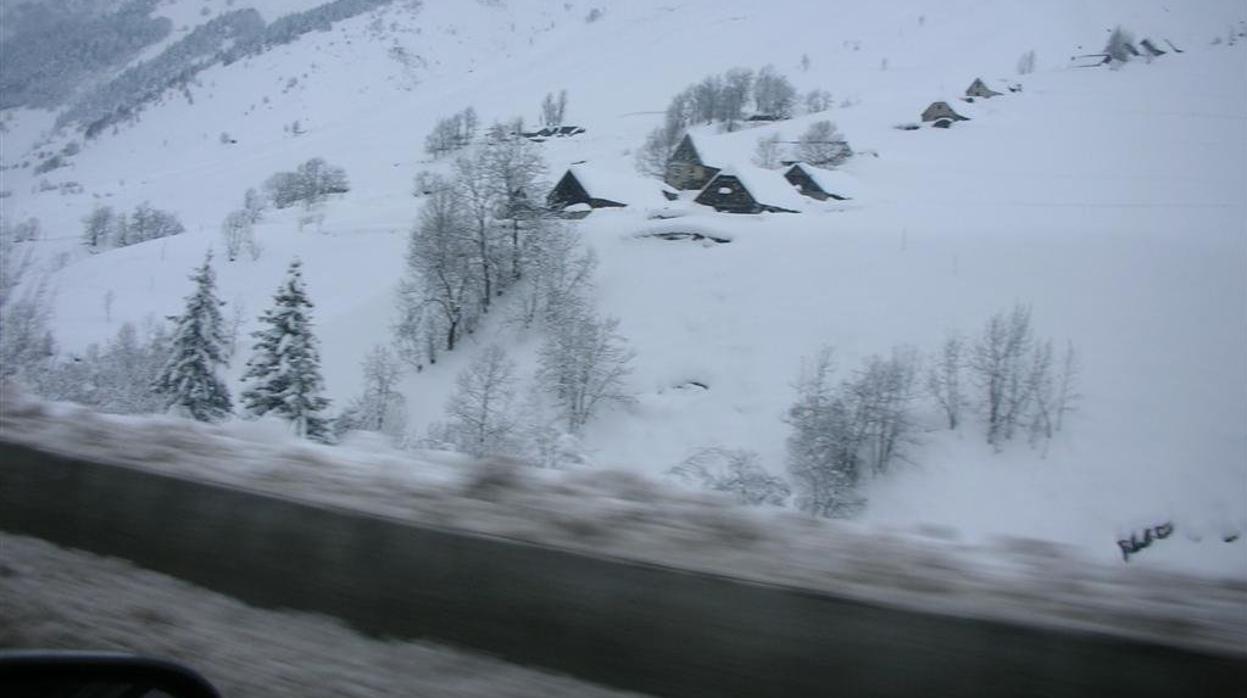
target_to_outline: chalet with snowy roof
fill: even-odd
[[[796,213],[802,211],[806,201],[780,172],[753,167],[731,167],[721,171],[711,179],[695,199],[696,203],[712,207],[719,212],[754,214],[766,212]]]
[[[976,78],[966,90],[966,96],[986,99],[995,96],[1000,96],[1002,93],[990,89],[980,78]]]
[[[821,201],[830,199],[838,201],[848,200],[854,188],[852,178],[843,172],[815,167],[805,163],[797,162],[785,171],[784,178],[803,195]]]
[[[946,119],[950,121],[962,121],[970,119],[957,113],[945,101],[937,101],[928,106],[922,113],[922,122],[933,122]]]
[[[596,168],[583,163],[571,165],[546,198],[550,210],[565,211],[570,207],[595,209],[600,208],[624,207],[629,205],[654,206],[662,205],[678,196],[675,191],[654,179]]]
[[[693,190],[702,189],[713,177],[719,173],[724,163],[714,158],[709,148],[711,139],[703,137],[694,138],[693,134],[686,134],[668,160],[665,171],[664,182],[678,190]]]
[[[553,127],[547,127],[534,131],[520,132],[519,135],[529,140],[540,143],[550,138],[565,137],[569,137],[585,133],[585,129],[577,126],[555,126]]]

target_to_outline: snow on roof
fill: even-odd
[[[737,177],[758,203],[798,211],[806,210],[810,200],[800,194],[798,190],[784,178],[782,171],[766,169],[754,166],[733,165],[722,170],[718,176],[730,175]],[[714,178],[707,184],[707,188],[716,186]]]
[[[663,190],[673,190],[661,181],[634,174],[608,170],[584,164],[576,164],[569,167],[570,171],[591,198],[608,200],[627,205],[649,206],[665,204],[668,200],[662,195]]]
[[[855,179],[850,175],[844,172],[836,170],[830,170],[813,166],[802,162],[794,163],[793,168],[799,168],[809,176],[824,192],[838,196],[849,198],[854,196],[857,188]]]
[[[704,130],[690,130],[688,134],[703,163],[712,167],[722,168],[737,162],[749,162],[754,153],[759,137],[777,132],[773,123],[762,127],[746,128],[728,133],[715,133]]]

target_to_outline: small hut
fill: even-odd
[[[962,121],[970,119],[957,113],[945,102],[941,101],[937,101],[928,106],[922,113],[922,122],[930,122],[942,119],[948,119],[952,121]]]
[[[799,162],[792,165],[784,174],[784,178],[803,195],[821,201],[829,199],[840,201],[851,199],[849,195],[853,188],[852,178],[843,172],[819,168]]]
[[[734,167],[722,170],[708,183],[695,199],[696,203],[709,206],[720,212],[755,214],[766,212],[798,213],[805,206],[801,196],[780,172],[752,167]]]
[[[989,88],[980,78],[976,78],[967,89],[965,93],[967,97],[973,97],[986,99],[995,96],[999,96],[1003,94]]]
[[[686,134],[668,160],[665,171],[664,181],[669,185],[680,190],[695,190],[703,188],[720,170],[724,163],[720,162],[712,165],[710,161],[712,157],[707,149],[707,138],[694,138],[693,134]]]
[[[584,164],[573,164],[565,173],[547,196],[547,205],[553,211],[563,211],[578,204],[581,209],[587,205],[590,209],[620,207],[631,205],[660,205],[679,196],[676,192],[658,181],[643,177],[598,169]]]

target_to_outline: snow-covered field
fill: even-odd
[[[61,548],[29,537],[0,534],[0,648],[122,651],[177,660],[201,672],[224,695],[234,698],[261,697],[429,696],[596,697],[636,695],[609,690],[583,682],[428,643],[387,641],[363,637],[330,618],[310,614],[262,610],[172,578],[137,568],[124,561]]]
[[[598,306],[615,316],[638,356],[628,384],[637,404],[597,416],[580,440],[593,465],[659,476],[701,447],[750,448],[773,473],[784,471],[787,409],[801,359],[830,344],[845,375],[865,357],[905,343],[932,352],[949,331],[975,333],[990,314],[1019,302],[1032,304],[1038,335],[1075,343],[1083,359],[1082,398],[1064,431],[1043,449],[1019,442],[993,454],[975,424],[948,433],[933,412],[900,470],[869,485],[868,525],[944,527],[977,544],[1004,535],[1054,540],[1097,562],[1120,564],[1117,538],[1171,520],[1183,534],[1140,553],[1122,574],[1160,566],[1211,575],[1247,577],[1247,544],[1220,542],[1247,529],[1247,41],[1209,45],[1247,17],[1241,2],[970,2],[811,3],[801,0],[707,0],[612,2],[596,22],[584,21],[594,3],[426,1],[419,10],[403,2],[286,46],[200,75],[192,104],[177,96],[143,114],[141,122],[95,140],[49,181],[78,181],[85,194],[36,193],[38,178],[22,168],[2,171],[0,210],[12,221],[39,216],[48,238],[37,244],[56,293],[54,331],[67,353],[111,336],[122,322],[178,313],[190,270],[218,240],[218,225],[249,187],[314,155],[347,168],[353,191],[325,206],[323,223],[300,226],[297,212],[270,214],[257,229],[264,255],[218,266],[223,299],[258,315],[292,256],[301,256],[316,315],[328,392],[339,406],[360,390],[360,360],[372,345],[387,343],[406,236],[420,205],[410,194],[413,174],[430,166],[420,148],[435,120],[472,104],[485,122],[523,114],[531,124],[542,94],[567,88],[570,120],[588,133],[543,144],[552,182],[576,160],[623,171],[672,95],[711,72],[773,63],[802,89],[828,88],[838,105],[830,114],[859,153],[846,167],[860,188],[852,202],[810,205],[805,213],[737,217],[700,210],[659,224],[635,208],[594,212],[575,227],[600,256]],[[529,370],[536,339],[496,320],[436,366],[404,379],[412,434],[439,420],[456,375],[489,340],[499,340]],[[77,244],[82,218],[97,201],[127,209],[144,200],[179,213],[189,233],[90,257]],[[1186,51],[1110,70],[1068,68],[1069,56],[1098,51],[1113,24],[1172,41]],[[897,131],[934,99],[953,100],[978,75],[996,87],[1018,80],[1025,91],[958,108],[974,119],[947,130]],[[22,112],[4,134],[3,164],[21,161],[51,121],[46,114]],[[804,116],[727,137],[723,146],[747,161],[758,137],[776,132],[792,139],[820,116]],[[657,227],[711,231],[733,242],[709,246],[636,237]],[[1015,62],[1028,49],[1039,57],[1036,73],[1018,77]],[[282,128],[296,119],[308,131],[299,137]],[[396,61],[395,44],[417,59]],[[680,390],[693,380],[708,390]]]

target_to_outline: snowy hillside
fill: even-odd
[[[1020,438],[995,454],[976,423],[949,432],[929,404],[916,411],[921,428],[900,467],[868,484],[864,520],[879,524],[943,526],[974,539],[1009,533],[1073,543],[1104,561],[1120,560],[1117,539],[1172,520],[1184,535],[1140,553],[1134,560],[1247,577],[1247,542],[1221,542],[1247,530],[1247,44],[1224,41],[1247,17],[1240,2],[893,2],[844,7],[793,0],[587,2],[399,0],[283,46],[201,71],[191,86],[86,143],[77,131],[50,132],[56,115],[24,108],[4,112],[0,210],[9,223],[38,217],[45,238],[32,243],[54,295],[52,327],[63,355],[109,339],[122,324],[180,313],[191,268],[216,247],[221,296],[254,328],[292,256],[302,258],[321,345],[327,394],[340,407],[361,390],[360,361],[373,346],[388,344],[408,234],[423,202],[411,194],[419,170],[449,170],[423,153],[424,139],[438,120],[471,105],[485,124],[518,116],[533,124],[543,94],[567,89],[569,121],[587,132],[541,144],[551,184],[575,161],[631,174],[635,154],[676,92],[714,72],[772,64],[801,90],[830,90],[835,108],[715,138],[745,166],[761,136],[792,140],[818,119],[833,119],[858,153],[843,167],[858,188],[850,202],[810,202],[804,213],[733,216],[679,201],[679,217],[654,221],[642,207],[597,211],[570,225],[599,258],[596,301],[637,353],[626,385],[636,403],[597,414],[578,441],[587,461],[661,476],[702,447],[748,449],[773,473],[785,473],[788,410],[802,362],[825,345],[835,347],[838,378],[850,375],[865,358],[905,344],[932,354],[950,331],[974,336],[992,313],[1030,303],[1038,336],[1076,345],[1083,366],[1077,409],[1052,441],[1033,447]],[[245,190],[314,156],[345,168],[352,187],[310,215],[296,208],[268,213],[257,226],[260,258],[221,261],[220,221],[241,206]],[[507,323],[506,299],[462,348],[403,380],[410,434],[419,439],[442,414],[458,373],[492,340],[506,347],[528,381],[540,336]],[[178,214],[187,233],[92,255],[81,244],[82,219],[100,202],[126,211],[145,201]],[[1184,49],[1114,70],[1070,67],[1070,56],[1099,52],[1113,25]],[[226,8],[248,3],[181,1],[161,5],[175,32],[141,54],[146,58]],[[947,100],[972,120],[948,129],[899,130],[934,100]],[[971,104],[955,101],[976,76],[998,89],[1020,82],[1023,91]],[[68,166],[36,175],[31,166],[72,140],[84,144]],[[266,21],[318,3],[285,0],[256,7]],[[652,232],[698,232],[731,241],[725,244],[647,237]],[[1034,50],[1037,70],[1018,76],[1018,59]],[[229,369],[236,388],[246,349]]]

